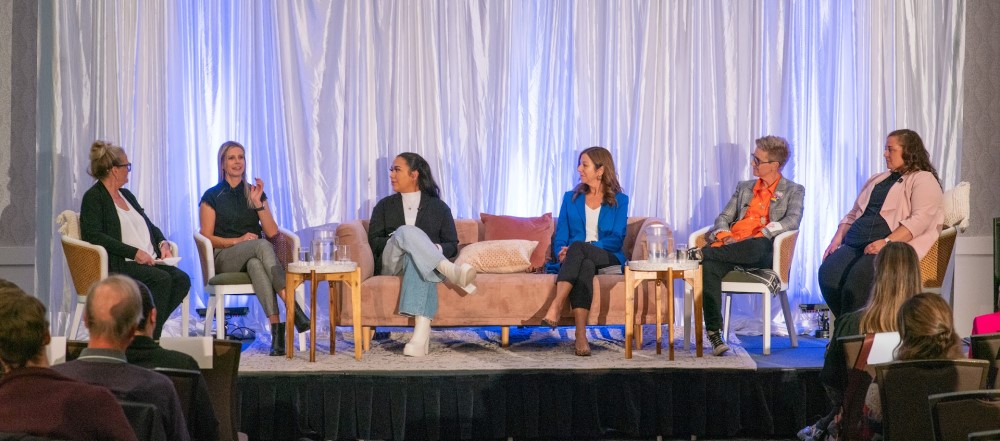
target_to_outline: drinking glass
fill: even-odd
[[[311,256],[310,247],[298,247],[297,250],[298,261],[306,263],[310,262]]]
[[[336,260],[339,262],[351,262],[351,257],[349,248],[349,245],[343,244],[337,246],[336,251]]]
[[[687,244],[677,244],[676,249],[676,261],[679,263],[685,262],[688,260],[687,251],[688,249]]]

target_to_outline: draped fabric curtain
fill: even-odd
[[[631,215],[661,217],[671,225],[679,242],[715,218],[740,180],[751,178],[748,159],[756,138],[770,133],[788,138],[794,151],[782,174],[806,187],[805,210],[791,280],[792,303],[821,301],[815,278],[822,253],[867,176],[884,169],[882,151],[887,132],[912,127],[923,136],[946,189],[958,182],[961,141],[965,1],[958,1],[584,1],[373,2],[264,0],[252,2],[45,1],[39,5],[39,179],[38,232],[39,292],[62,323],[74,299],[52,219],[63,209],[78,209],[83,192],[94,182],[86,173],[89,143],[102,138],[123,146],[135,165],[129,186],[156,225],[181,246],[182,266],[196,287],[202,285],[192,235],[197,228],[199,198],[218,178],[217,149],[224,140],[238,140],[247,147],[249,175],[262,178],[279,224],[292,230],[368,217],[376,201],[391,193],[386,171],[394,155],[409,150],[425,156],[455,217],[476,218],[481,212],[526,216],[558,211],[561,194],[577,182],[576,159],[582,148],[599,144],[612,150],[620,181],[631,198]],[[737,313],[756,317],[757,301],[736,304]],[[194,305],[205,303],[197,287]]]

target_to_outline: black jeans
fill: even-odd
[[[843,245],[831,254],[822,262],[818,272],[818,281],[822,295],[831,312],[835,317],[839,317],[843,314],[858,310],[867,302],[874,280],[874,255],[864,253],[863,248],[859,248]]]
[[[621,264],[616,256],[610,252],[586,242],[574,242],[569,246],[565,258],[560,266],[557,281],[563,281],[571,283],[572,287],[569,294],[569,301],[572,308],[583,308],[589,310],[593,299],[593,279],[599,269],[610,266]]]
[[[717,331],[722,329],[723,319],[721,309],[721,282],[723,277],[737,266],[748,268],[772,268],[773,248],[771,239],[762,238],[750,238],[720,247],[705,246],[702,250],[703,256],[703,307],[706,330],[711,331]]]
[[[190,277],[183,271],[175,267],[167,265],[159,265],[151,266],[139,264],[133,261],[125,261],[121,273],[145,284],[151,291],[157,313],[157,320],[152,338],[158,340],[162,332],[163,326],[171,314],[183,301],[184,297],[188,295],[191,286]],[[182,335],[187,336],[187,330],[182,330]]]

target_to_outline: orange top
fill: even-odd
[[[748,208],[743,218],[732,225],[730,231],[721,231],[716,234],[717,240],[710,246],[717,247],[722,246],[724,238],[731,237],[737,241],[753,237],[763,237],[762,230],[769,222],[769,208],[771,201],[775,200],[774,194],[781,175],[770,185],[766,185],[762,179],[758,179],[753,189],[754,196],[749,203]]]

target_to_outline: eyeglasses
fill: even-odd
[[[129,163],[123,164],[114,164],[114,167],[125,167],[129,173],[132,169],[132,164],[130,161]]]
[[[777,161],[763,161],[759,158],[754,155],[755,154],[751,154],[749,155],[754,165],[757,166],[764,164],[775,162],[779,162]]]

